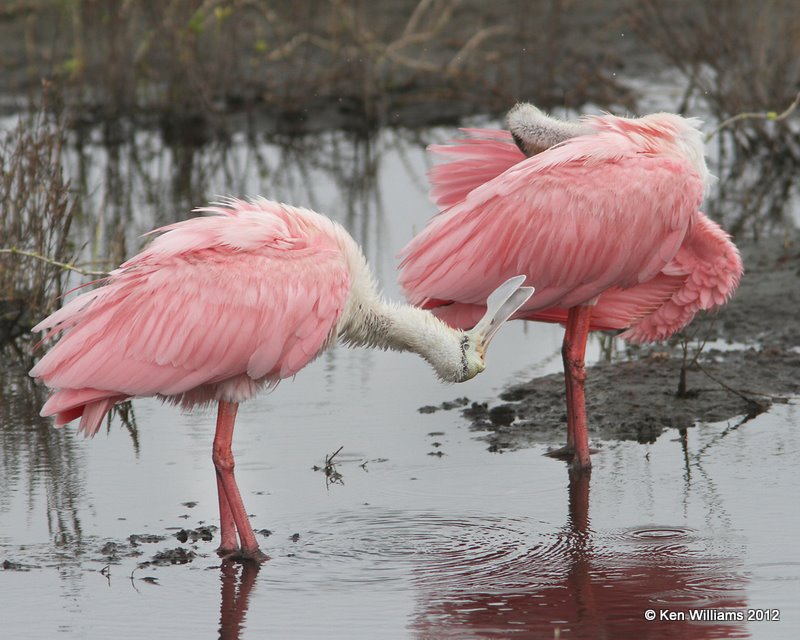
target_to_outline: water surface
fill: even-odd
[[[425,363],[410,355],[334,349],[276,390],[241,407],[234,443],[238,479],[249,512],[270,560],[259,569],[220,562],[213,552],[216,541],[178,542],[175,531],[217,524],[216,485],[210,457],[213,413],[184,414],[151,398],[134,401],[135,428],[128,430],[117,420],[90,442],[68,430],[56,431],[36,415],[44,396],[25,378],[23,365],[2,370],[0,506],[0,556],[7,564],[0,576],[4,631],[14,637],[141,638],[195,637],[256,638],[508,638],[569,637],[794,638],[800,617],[800,561],[794,463],[800,451],[797,404],[781,404],[753,420],[697,425],[684,433],[668,432],[651,445],[600,441],[591,477],[570,479],[563,463],[544,457],[545,446],[504,454],[490,453],[455,410],[423,414],[417,408],[463,397],[485,402],[509,382],[559,371],[561,328],[517,323],[505,328],[491,347],[488,372],[461,386],[441,386]],[[87,211],[103,211],[98,226],[90,216],[76,227],[87,254],[107,255],[117,243],[129,254],[139,248],[141,232],[179,218],[214,194],[259,194],[319,209],[344,223],[362,244],[390,298],[400,297],[394,282],[395,254],[432,213],[425,195],[423,144],[453,132],[436,130],[418,136],[386,130],[367,140],[335,132],[288,144],[235,137],[225,154],[212,147],[186,158],[142,131],[138,143],[110,150],[90,137],[74,155],[72,170],[86,186]],[[645,610],[682,612],[718,609],[780,609],[780,622],[645,622]],[[147,564],[157,553],[177,547],[197,553],[189,564],[162,566]],[[331,484],[316,467],[341,446],[335,465],[342,482]],[[590,360],[600,357],[599,343],[590,343]]]

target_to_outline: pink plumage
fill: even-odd
[[[56,426],[81,418],[79,431],[92,437],[114,404],[136,396],[157,396],[188,408],[217,401],[218,411],[212,454],[216,474],[220,515],[220,554],[260,562],[268,558],[260,550],[234,475],[234,460],[231,448],[238,403],[298,372],[338,338],[350,345],[415,352],[428,361],[442,380],[461,383],[483,371],[486,348],[502,324],[532,295],[532,289],[520,286],[525,277],[517,276],[502,284],[487,300],[488,312],[472,332],[454,330],[425,310],[384,301],[360,249],[344,228],[319,213],[258,198],[250,202],[233,199],[197,211],[210,214],[163,227],[147,248],[112,272],[101,287],[78,296],[33,328],[46,333],[45,339],[61,334],[58,342],[30,371],[54,391],[40,413],[55,416]]]
[[[400,283],[410,302],[431,310],[453,326],[469,327],[481,314],[486,293],[510,274],[525,274],[537,293],[514,317],[566,324],[571,310],[589,306],[587,329],[625,329],[622,337],[635,341],[662,340],[688,324],[698,311],[712,309],[724,303],[735,291],[742,273],[741,257],[727,234],[699,210],[708,180],[697,123],[672,114],[656,114],[635,120],[608,115],[584,118],[576,136],[562,135],[560,142],[528,158],[516,144],[525,135],[557,136],[565,126],[526,104],[520,131],[465,129],[466,138],[429,148],[447,161],[431,169],[432,197],[442,210],[402,251]],[[588,445],[581,466],[588,466]]]
[[[314,212],[260,200],[249,203],[233,199],[222,206],[203,209],[212,214],[167,226],[152,232],[160,234],[146,249],[111,273],[102,286],[79,296],[34,327],[35,331],[64,332],[59,342],[37,364],[30,373],[56,390],[42,409],[42,416],[55,415],[57,425],[82,417],[80,431],[93,436],[113,404],[131,397],[158,395],[186,407],[218,401],[239,402],[252,396],[261,386],[271,385],[298,372],[324,349],[343,310],[350,285],[350,273],[332,222]]]
[[[689,323],[698,310],[709,310],[726,302],[737,286],[743,267],[738,252],[723,230],[698,209],[703,193],[702,179],[686,160],[658,155],[616,130],[569,140],[558,147],[526,159],[507,131],[464,129],[470,138],[448,145],[431,145],[431,153],[455,159],[431,169],[432,198],[444,210],[402,250],[400,282],[410,301],[432,309],[443,318],[465,327],[482,314],[481,299],[505,273],[525,273],[538,292],[515,317],[539,321],[565,322],[568,308],[597,299],[592,315],[592,329],[629,329],[622,337],[638,341],[662,340]],[[465,272],[485,274],[483,278],[463,277]],[[605,116],[594,120],[598,125],[616,118]]]

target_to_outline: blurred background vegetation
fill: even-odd
[[[800,11],[792,0],[710,0],[700,3],[683,0],[601,0],[589,3],[572,0],[380,0],[7,0],[0,12],[0,63],[6,101],[25,96],[31,105],[39,103],[43,83],[56,87],[59,100],[70,112],[70,123],[109,121],[125,115],[157,120],[169,132],[201,137],[205,126],[224,126],[219,116],[261,108],[290,128],[432,124],[476,113],[502,113],[518,99],[530,99],[545,108],[579,108],[585,104],[635,110],[637,99],[633,87],[618,78],[636,75],[645,80],[667,65],[687,78],[685,107],[694,93],[702,96],[718,120],[743,111],[772,110],[793,100],[800,78]],[[745,130],[741,139],[760,136]]]
[[[408,131],[441,124],[454,125],[469,117],[499,118],[515,102],[523,99],[566,114],[603,109],[634,114],[652,107],[703,116],[712,126],[743,112],[781,112],[800,91],[800,9],[794,0],[708,0],[704,2],[641,0],[494,0],[135,0],[6,0],[0,4],[0,112],[8,116],[0,134],[0,234],[0,342],[24,333],[62,292],[65,269],[58,264],[89,258],[88,269],[107,270],[129,251],[122,228],[137,205],[132,183],[136,179],[151,204],[190,209],[207,196],[202,181],[210,163],[225,164],[227,142],[243,131],[256,150],[262,134],[280,142],[293,159],[315,151],[319,143],[309,136],[342,131],[362,142],[388,126]],[[721,182],[709,212],[737,233],[757,234],[790,225],[784,205],[796,188],[795,170],[800,162],[800,130],[796,119],[768,117],[739,120],[714,138]],[[331,145],[338,160],[327,164],[338,180],[365,188],[370,152],[352,151],[362,160],[340,158],[341,148]],[[99,209],[87,202],[93,147],[99,140],[109,157]],[[167,151],[172,156],[170,196],[159,198],[157,182],[146,176],[148,164]],[[94,238],[77,240],[69,233],[74,217],[94,230]],[[66,175],[65,148],[78,157]],[[672,102],[665,100],[664,86],[678,89]],[[20,250],[48,257],[50,263],[23,256]],[[231,175],[230,191],[236,192],[235,169],[223,166]]]

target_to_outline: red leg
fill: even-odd
[[[260,551],[255,535],[251,526],[233,473],[234,460],[231,448],[235,418],[239,404],[220,401],[212,457],[216,471],[218,486],[223,491],[219,494],[222,541],[221,548],[225,548],[230,544],[232,536],[230,524],[232,518],[241,544],[241,557],[261,562],[268,557]]]
[[[567,395],[568,421],[568,448],[572,443],[574,447],[573,468],[591,468],[585,405],[584,386],[586,375],[584,359],[589,330],[592,306],[580,306],[570,308],[562,352],[564,361]]]
[[[220,523],[221,543],[216,552],[221,556],[227,556],[235,553],[238,549],[235,521],[223,487],[219,473],[217,473],[217,483],[220,517]]]
[[[565,454],[573,455],[575,450],[575,419],[572,399],[574,392],[574,387],[572,377],[569,373],[571,368],[567,346],[567,337],[568,333],[565,333],[564,341],[562,347],[562,358],[565,375],[566,391],[567,417],[567,443],[563,450]]]

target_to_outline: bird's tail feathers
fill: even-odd
[[[55,392],[42,407],[41,416],[55,416],[55,426],[60,427],[80,418],[78,432],[83,434],[86,438],[92,437],[97,433],[105,417],[114,405],[127,399],[126,395],[112,394],[107,391],[92,389],[63,389]]]

